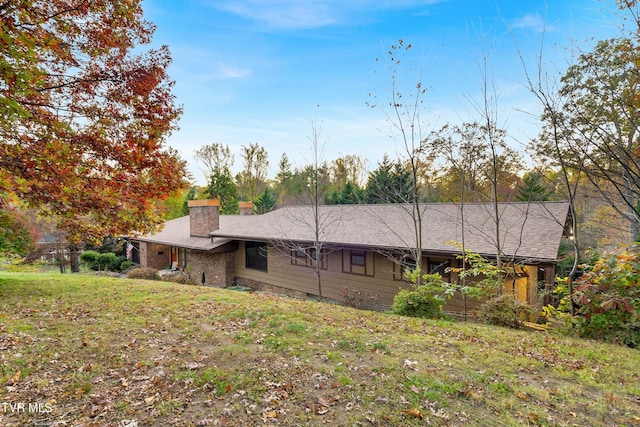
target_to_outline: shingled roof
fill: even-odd
[[[410,205],[341,205],[319,206],[318,215],[322,242],[327,245],[389,249],[403,249],[415,247],[414,228]],[[555,262],[568,213],[569,202],[517,202],[498,204],[500,245],[504,254],[517,259],[539,262]],[[462,242],[462,219],[464,215],[464,239],[467,248],[488,257],[496,255],[496,224],[493,204],[468,203],[463,206],[455,204],[434,203],[420,205],[423,220],[422,227],[423,252],[450,254],[459,253],[459,249],[451,242]],[[314,242],[314,210],[309,206],[289,206],[262,215],[247,216],[221,217],[220,229],[211,233],[211,237],[242,240]],[[188,227],[185,232],[188,237]]]
[[[210,251],[222,246],[232,241],[232,239],[226,238],[195,237],[190,235],[190,220],[188,215],[165,222],[163,228],[158,233],[136,237],[136,240],[147,242],[180,247],[204,251]]]

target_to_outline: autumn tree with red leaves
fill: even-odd
[[[165,146],[166,139],[177,127],[177,121],[182,112],[171,92],[173,84],[166,71],[172,59],[167,47],[144,50],[139,47],[150,43],[155,27],[144,19],[140,0],[0,0],[0,194],[14,193],[19,199],[58,219],[59,227],[67,231],[69,242],[74,242],[137,230],[143,232],[150,231],[161,222],[160,211],[161,201],[185,184],[186,164],[175,151]]]

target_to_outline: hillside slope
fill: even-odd
[[[640,351],[536,331],[516,331],[470,323],[419,320],[320,303],[237,291],[87,275],[0,273],[0,403],[0,425],[115,425],[238,426],[269,425],[293,426],[334,425],[392,426],[396,425],[479,426],[587,426],[640,425]]]

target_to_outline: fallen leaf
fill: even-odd
[[[277,412],[275,411],[268,411],[263,415],[267,418],[277,418],[278,416]]]
[[[414,408],[409,410],[403,411],[403,413],[412,417],[423,419],[423,416],[419,410]]]
[[[526,395],[524,393],[520,392],[517,395],[518,398],[524,401],[527,401],[528,399]]]

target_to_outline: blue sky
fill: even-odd
[[[240,146],[256,142],[268,150],[272,177],[284,152],[297,167],[305,164],[310,157],[311,122],[322,125],[321,136],[326,161],[351,153],[367,159],[372,170],[385,153],[395,156],[397,151],[391,130],[381,110],[368,108],[367,103],[388,101],[391,78],[384,65],[389,47],[400,39],[413,46],[403,60],[397,76],[410,86],[420,80],[427,88],[422,113],[434,129],[444,122],[460,123],[475,118],[472,103],[480,100],[481,74],[478,67],[484,51],[491,62],[490,78],[496,86],[499,124],[508,131],[510,142],[516,146],[537,135],[537,105],[527,92],[515,43],[533,67],[544,34],[544,59],[551,74],[561,73],[576,55],[577,48],[587,49],[596,40],[618,35],[620,19],[613,14],[615,1],[585,0],[518,1],[503,0],[144,0],[145,18],[157,26],[153,45],[168,44],[174,58],[169,73],[176,82],[174,94],[184,110],[179,129],[167,142],[179,151],[199,185],[206,181],[192,155],[199,147],[216,141],[230,146],[235,155],[235,172],[241,167]]]

